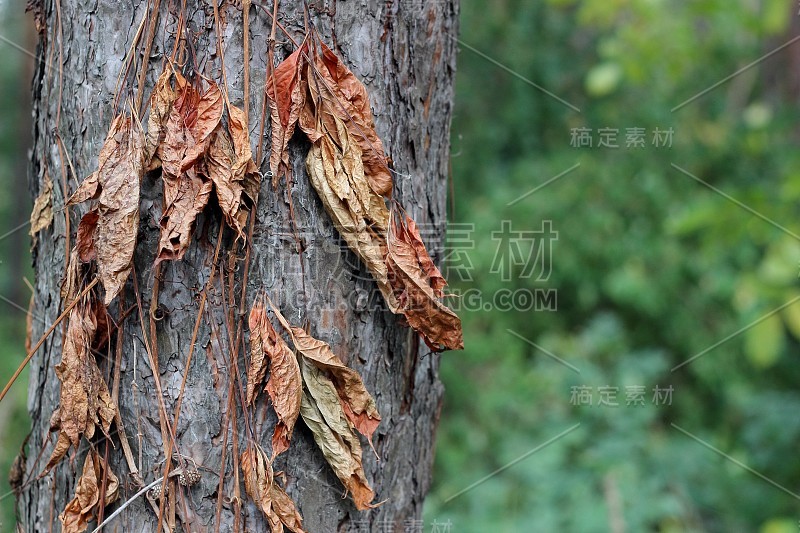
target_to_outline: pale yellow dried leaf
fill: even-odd
[[[357,430],[371,441],[371,437],[381,420],[374,399],[367,390],[358,372],[346,366],[339,357],[335,355],[328,344],[311,336],[301,328],[290,325],[277,308],[273,306],[273,310],[284,328],[290,333],[295,348],[307,362],[321,370],[331,379],[345,415],[350,422]]]
[[[357,509],[365,510],[373,507],[374,492],[366,479],[362,463],[362,449],[357,436],[348,421],[332,381],[319,369],[319,368],[303,361],[301,367],[305,385],[301,406],[301,414],[306,425],[311,429],[315,441],[336,475],[351,494]]]
[[[53,185],[49,173],[45,172],[42,188],[39,194],[35,200],[30,219],[30,235],[34,236],[40,231],[50,226],[53,220],[53,197],[52,199]]]

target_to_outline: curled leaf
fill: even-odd
[[[306,98],[307,103],[300,117],[301,126],[313,143],[325,132],[314,127],[314,123],[308,117],[335,117],[342,121],[360,148],[365,177],[371,190],[379,196],[390,197],[392,189],[392,180],[382,143],[376,132],[368,95],[365,87],[337,56],[322,42],[315,43],[322,53],[315,56],[313,67],[308,70],[306,86],[308,86],[310,98]],[[332,129],[327,118],[323,118],[323,123],[328,123],[328,129]]]
[[[328,344],[309,335],[302,328],[291,326],[277,309],[273,305],[273,310],[284,328],[289,332],[295,348],[307,363],[317,368],[330,378],[340,402],[345,416],[357,430],[371,441],[371,437],[381,420],[374,399],[367,390],[358,372],[346,366],[333,352]]]
[[[273,175],[273,187],[277,184],[279,178],[290,171],[290,166],[287,148],[288,143],[292,136],[301,111],[305,103],[307,81],[304,76],[306,61],[303,55],[308,53],[308,46],[305,40],[300,47],[276,67],[267,81],[266,90],[270,112],[271,140],[270,169]]]
[[[82,473],[78,481],[73,498],[67,504],[64,510],[59,516],[62,526],[63,533],[83,533],[87,528],[89,523],[97,518],[101,503],[101,490],[104,474],[103,464],[97,452],[92,450],[86,457]],[[106,480],[104,497],[102,501],[106,506],[116,501],[119,495],[119,480],[109,468],[105,473]]]
[[[256,444],[250,444],[241,455],[241,466],[244,478],[245,489],[247,493],[259,509],[266,516],[271,533],[283,533],[284,526],[296,533],[304,533],[301,523],[302,519],[296,509],[295,505],[282,488],[277,485],[273,477],[273,471],[269,459],[260,447]]]
[[[212,181],[197,170],[196,164],[206,152],[212,140],[212,136],[222,117],[223,105],[221,93],[217,85],[212,82],[207,90],[202,94],[189,83],[182,87],[171,109],[166,125],[165,139],[157,151],[162,162],[165,208],[161,221],[161,231],[157,261],[181,259],[188,248],[196,217],[204,208],[208,202],[212,188]]]
[[[264,380],[268,357],[270,368],[270,376],[265,388],[273,404],[278,420],[272,439],[273,455],[277,455],[288,449],[296,421],[299,415],[302,387],[300,371],[296,357],[284,340],[280,337],[270,322],[261,302],[257,302],[253,307],[250,314],[249,323],[251,334],[251,361],[248,373],[247,400],[251,405],[257,394],[257,388]]]
[[[384,257],[386,253],[386,242],[385,237],[388,225],[389,212],[382,200],[367,184],[364,175],[360,149],[340,120],[334,117],[333,123],[335,131],[328,130],[311,148],[305,161],[311,182],[342,238],[363,262],[375,280],[391,311],[396,311],[397,303],[389,282]]]
[[[55,366],[56,375],[61,382],[61,396],[59,408],[53,422],[68,439],[71,445],[77,447],[82,434],[91,439],[97,426],[107,435],[115,415],[116,410],[107,386],[93,356],[90,351],[98,325],[92,306],[81,302],[73,308],[69,316],[69,322],[64,342],[61,361]],[[59,443],[47,466],[52,467],[67,452],[63,448],[63,437],[59,436]]]
[[[362,449],[357,436],[351,427],[342,406],[333,383],[320,369],[303,360],[301,367],[306,388],[303,393],[301,407],[301,414],[306,425],[311,429],[315,441],[334,472],[352,496],[357,509],[365,510],[373,507],[374,492],[366,479],[362,463]]]
[[[83,249],[78,251],[82,258],[92,255],[86,247],[87,241],[92,240],[100,279],[105,289],[105,305],[109,304],[123,287],[131,271],[133,254],[137,238],[139,218],[139,191],[144,159],[144,137],[140,127],[129,117],[120,114],[113,120],[98,158],[98,170],[86,178],[70,199],[67,205],[97,198],[97,218],[92,239],[88,239],[87,235],[82,235]],[[84,226],[84,233],[90,228]]]
[[[156,154],[165,134],[165,128],[172,106],[178,95],[177,91],[172,88],[171,81],[173,75],[171,69],[167,68],[162,73],[157,80],[150,97],[148,123],[146,137],[146,155],[147,169],[152,170],[158,167],[161,163]],[[179,87],[185,85],[185,81],[180,74],[176,73]]]
[[[446,283],[427,252],[414,222],[407,215],[394,212],[388,239],[388,252],[386,257],[389,279],[399,305],[398,311],[406,317],[410,326],[422,335],[427,345],[433,350],[463,349],[463,337],[460,318],[441,302],[442,290]]]

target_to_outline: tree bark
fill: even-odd
[[[298,253],[284,181],[274,190],[266,176],[262,182],[253,238],[245,311],[259,290],[265,290],[292,323],[309,326],[311,334],[329,343],[336,354],[362,374],[383,418],[374,438],[375,455],[365,443],[364,468],[382,506],[358,513],[302,422],[298,422],[290,450],[278,457],[274,469],[286,473],[288,494],[296,501],[307,531],[402,531],[421,515],[423,499],[430,485],[434,438],[443,390],[438,378],[439,360],[384,305],[372,279],[341,240],[308,181],[304,163],[309,146],[297,137],[289,144],[294,176],[290,193],[303,256]],[[36,197],[47,173],[54,181],[54,225],[40,233],[33,250],[35,272],[34,341],[52,324],[67,303],[59,301],[59,285],[83,205],[69,209],[69,227],[63,209],[65,197],[96,167],[98,153],[112,119],[118,79],[120,109],[134,99],[149,22],[144,24],[131,73],[120,72],[141,23],[152,18],[148,1],[42,0],[45,27],[38,50],[33,86],[34,142],[30,171],[31,194]],[[427,231],[426,242],[444,242],[449,139],[455,65],[457,0],[429,2],[320,0],[309,5],[309,20],[369,90],[378,133],[395,165],[395,197]],[[180,451],[201,465],[202,482],[177,496],[178,524],[186,532],[235,531],[234,434],[239,454],[248,440],[239,398],[236,393],[235,431],[231,431],[228,390],[237,314],[227,313],[224,300],[240,294],[244,267],[243,250],[234,246],[230,230],[224,233],[218,271],[203,312],[175,434]],[[122,326],[119,407],[126,435],[146,484],[161,475],[164,458],[156,390],[143,339],[150,334],[155,255],[161,214],[161,182],[156,172],[142,178],[140,228],[133,275],[119,299],[108,308]],[[159,279],[155,350],[166,411],[174,413],[200,303],[198,296],[209,277],[221,222],[218,210],[207,208],[198,220],[191,247],[182,261],[163,263]],[[58,327],[31,361],[28,406],[33,422],[25,464],[25,479],[38,477],[53,448],[56,434],[49,434],[49,418],[59,402],[59,382],[52,367],[61,359],[62,326]],[[26,532],[61,531],[58,515],[72,496],[88,448],[85,438],[81,447],[50,474],[25,486],[18,500],[19,522]],[[269,126],[259,139],[272,3],[250,8],[250,129],[252,146],[263,145],[262,172],[269,154]],[[187,1],[185,22],[200,73],[222,84],[212,2]],[[222,1],[219,5],[227,85],[233,105],[243,106],[243,7]],[[173,46],[181,2],[161,1],[147,75],[145,99]],[[144,498],[136,499],[105,531],[156,532],[156,516]],[[137,492],[113,426],[108,463],[121,480],[121,500],[105,509],[106,516]],[[303,38],[305,19],[301,2],[280,2],[278,19],[295,39]],[[266,520],[246,496],[239,476],[242,507],[239,531],[266,531]],[[256,438],[268,450],[275,419],[263,406],[255,413]],[[112,388],[116,354],[114,344],[98,362]],[[276,61],[294,50],[290,40],[278,29]],[[219,473],[224,471],[222,514],[216,518]],[[107,440],[97,434],[91,443],[103,458]],[[242,378],[246,368],[240,347],[237,372]],[[429,246],[435,261],[441,259],[441,246]]]

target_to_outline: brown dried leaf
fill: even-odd
[[[241,464],[244,480],[245,489],[247,493],[259,509],[268,517],[271,515],[271,507],[270,490],[273,483],[273,473],[271,465],[266,455],[258,444],[250,443],[241,455]]]
[[[189,169],[178,178],[168,178],[164,174],[164,192],[167,206],[162,216],[159,246],[159,251],[156,262],[160,262],[164,260],[178,260],[182,259],[190,243],[196,217],[205,207],[208,202],[212,189],[212,182],[203,178],[193,169]]]
[[[305,533],[302,527],[302,520],[293,502],[288,496],[283,489],[278,486],[273,477],[273,471],[269,459],[260,447],[256,444],[250,444],[241,455],[241,466],[244,477],[245,490],[267,519],[271,533],[283,533],[285,526],[295,533]]]
[[[96,231],[99,219],[99,213],[95,208],[87,213],[82,217],[78,227],[75,247],[76,247],[79,259],[83,262],[89,262],[96,259],[95,238]]]
[[[312,432],[316,443],[337,476],[352,495],[357,509],[364,510],[375,507],[371,502],[374,498],[374,493],[366,479],[362,463],[362,450],[358,438],[349,423],[333,383],[320,369],[303,360],[300,364],[306,388],[302,395],[301,412],[303,419]]]
[[[78,481],[73,499],[68,502],[64,510],[59,516],[62,526],[63,533],[83,533],[87,528],[89,523],[97,517],[101,501],[100,494],[103,477],[103,464],[97,452],[91,450],[85,460],[82,474]],[[119,495],[119,480],[109,468],[105,473],[106,480],[104,504],[108,505],[116,501]]]
[[[258,173],[258,171],[252,156],[252,152],[246,115],[243,110],[233,105],[228,105],[229,117],[228,124],[233,145],[235,157],[232,168],[232,172],[236,181],[244,181],[246,174]]]
[[[69,261],[66,267],[64,278],[61,283],[60,290],[60,294],[62,301],[72,303],[80,292],[79,283],[80,285],[81,268],[77,246],[73,246],[70,255]]]
[[[368,185],[364,176],[360,150],[341,121],[334,117],[333,122],[335,130],[329,130],[312,145],[306,160],[310,180],[339,233],[348,245],[361,259],[375,280],[390,310],[395,311],[398,305],[389,283],[384,257],[386,253],[386,243],[385,236],[388,228],[389,212],[382,199]]]
[[[211,137],[222,117],[223,103],[221,93],[217,85],[212,82],[207,90],[201,95],[190,83],[181,88],[179,94],[172,107],[166,125],[165,138],[158,151],[162,162],[165,210],[162,216],[159,249],[156,262],[181,259],[189,246],[196,217],[208,203],[213,183],[195,168],[198,161],[206,152],[211,141]]]
[[[68,205],[96,198],[98,202],[95,209],[98,216],[91,240],[86,235],[91,218],[87,220],[82,239],[83,245],[78,255],[83,258],[92,255],[86,247],[88,241],[92,240],[100,279],[105,289],[105,305],[109,304],[125,284],[132,268],[132,259],[138,231],[140,178],[143,172],[144,154],[144,136],[139,126],[129,117],[120,114],[113,120],[98,157],[98,170],[86,178],[69,200]]]
[[[164,70],[157,80],[150,97],[148,124],[146,138],[146,151],[147,169],[152,170],[160,166],[160,162],[155,154],[163,139],[166,125],[173,104],[178,96],[178,92],[171,87],[172,70],[168,68]],[[176,73],[178,87],[184,86],[185,82],[180,75]]]
[[[50,226],[53,220],[53,201],[52,197],[53,185],[49,174],[45,171],[44,178],[44,182],[40,193],[35,200],[30,219],[30,235],[34,236],[40,231]]]
[[[381,420],[374,400],[367,390],[358,372],[346,366],[333,352],[328,344],[309,335],[302,328],[291,326],[279,311],[273,306],[273,310],[281,324],[290,334],[296,350],[304,357],[306,362],[324,372],[326,376],[330,377],[346,417],[357,430],[371,441],[371,437]]]
[[[259,389],[264,382],[268,366],[268,360],[266,359],[261,338],[261,326],[262,322],[265,318],[265,309],[257,300],[251,309],[248,320],[250,335],[250,352],[251,356],[247,374],[247,380],[246,401],[248,405],[252,405],[258,395]]]
[[[251,311],[249,324],[251,333],[251,363],[248,372],[247,401],[251,405],[257,394],[256,387],[263,383],[267,365],[266,358],[269,358],[270,376],[265,388],[273,404],[278,420],[272,439],[273,457],[288,449],[295,423],[299,415],[302,392],[302,383],[299,366],[295,355],[286,343],[278,334],[270,322],[262,304],[257,302]]]
[[[95,199],[98,197],[100,190],[99,176],[97,172],[94,172],[86,177],[68,200],[66,204],[68,206],[75,205],[91,199]]]
[[[243,228],[237,218],[240,208],[242,193],[242,180],[234,177],[233,168],[235,156],[231,139],[229,135],[222,126],[218,126],[212,137],[205,159],[205,174],[213,182],[219,204],[227,224],[234,229],[239,237],[244,238]]]
[[[380,196],[390,197],[392,189],[392,180],[382,143],[376,132],[368,95],[365,87],[337,56],[324,43],[318,42],[322,54],[315,57],[313,73],[307,74],[307,85],[310,92],[312,108],[318,106],[312,113],[317,117],[328,114],[336,116],[346,124],[347,129],[360,147],[364,173],[371,189]],[[312,125],[306,120],[301,120],[301,126],[309,134],[308,127]],[[313,142],[317,141],[313,133],[308,136]],[[308,105],[303,113],[308,114]]]
[[[294,502],[276,482],[273,482],[270,493],[272,502],[272,510],[282,524],[286,526],[289,530],[295,533],[305,533],[302,527],[302,518],[297,509]],[[271,533],[276,533],[283,530],[273,528]],[[272,520],[269,524],[272,525]]]
[[[60,431],[58,434],[57,441],[53,451],[42,473],[39,477],[43,477],[64,458],[71,445],[70,439],[66,433]]]
[[[244,228],[248,213],[248,206],[254,205],[260,183],[260,174],[253,160],[245,114],[242,110],[232,105],[228,105],[229,117],[228,124],[230,133],[226,132],[220,124],[215,131],[205,159],[206,165],[206,172],[214,184],[218,200],[226,221],[237,233],[237,238],[245,239]]]
[[[400,307],[398,311],[405,316],[410,326],[422,335],[426,343],[432,350],[439,351],[443,349],[463,349],[463,339],[461,322],[457,315],[440,301],[445,282],[426,250],[414,223],[408,216],[394,213],[388,238],[388,252],[386,258],[388,277]]]
[[[61,398],[58,413],[57,425],[73,446],[77,446],[82,434],[91,439],[98,426],[107,436],[116,411],[110,393],[90,349],[97,330],[97,321],[91,305],[80,303],[71,310],[62,355],[62,359],[55,367],[56,374],[61,383]]]
[[[303,55],[308,53],[308,44],[304,41],[299,48],[276,67],[267,82],[267,95],[270,112],[271,134],[271,141],[270,169],[273,175],[272,179],[274,187],[281,176],[290,172],[290,166],[287,148],[288,143],[292,136],[302,108],[305,104],[306,89],[304,74],[306,61]]]
[[[123,287],[131,271],[133,255],[137,238],[139,219],[139,202],[140,180],[143,171],[144,151],[144,140],[142,130],[128,117],[118,116],[112,123],[108,136],[99,156],[98,174],[101,190],[98,200],[99,218],[95,235],[98,273],[106,292],[104,302],[107,306]]]

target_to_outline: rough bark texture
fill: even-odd
[[[288,493],[297,503],[308,531],[403,531],[409,520],[419,519],[430,480],[434,438],[443,388],[437,378],[438,360],[384,307],[373,281],[342,243],[309,183],[303,162],[309,147],[296,137],[290,145],[294,176],[291,195],[303,251],[301,264],[293,235],[283,181],[276,192],[264,178],[258,206],[247,295],[248,307],[258,289],[265,289],[293,324],[309,324],[311,333],[329,343],[337,354],[362,374],[384,418],[373,439],[379,459],[365,447],[365,471],[383,505],[369,512],[357,513],[302,422],[298,423],[291,449],[278,458],[274,470],[286,472]],[[457,13],[456,0],[428,2],[324,0],[310,4],[310,15],[323,37],[369,89],[378,131],[397,170],[395,195],[417,221],[436,228],[426,239],[442,241],[445,229],[445,204]],[[34,250],[36,300],[33,336],[36,340],[60,313],[59,281],[64,271],[66,247],[86,206],[71,209],[70,236],[67,240],[61,175],[65,172],[69,193],[91,172],[114,112],[115,89],[125,55],[148,8],[148,1],[42,0],[46,24],[34,78],[34,143],[31,166],[31,193],[36,197],[46,171],[54,180],[55,225],[40,234]],[[235,293],[240,290],[243,261],[229,262],[226,251],[234,248],[228,230],[221,259],[226,286],[214,283],[200,329],[176,433],[180,451],[201,464],[202,482],[178,497],[178,514],[187,532],[214,531],[217,493],[225,430],[231,347],[221,299],[228,296],[227,275],[233,270]],[[167,411],[173,414],[199,305],[197,296],[208,278],[221,218],[217,209],[207,209],[199,220],[192,245],[183,261],[163,264],[158,305],[166,318],[157,322],[158,367]],[[138,311],[125,318],[119,403],[127,435],[146,483],[159,476],[164,457],[153,376],[148,363]],[[58,328],[30,364],[29,409],[34,421],[25,463],[27,476],[37,476],[53,448],[55,433],[48,438],[48,421],[59,400],[59,383],[52,368],[60,359],[62,329]],[[61,531],[57,516],[71,497],[87,448],[85,441],[73,461],[64,461],[53,473],[27,486],[19,500],[19,520],[25,532]],[[151,172],[142,181],[140,234],[135,259],[135,274],[146,315],[150,306],[161,205],[161,181]],[[263,171],[269,152],[269,129],[258,139],[270,21],[263,10],[254,6],[250,11],[251,50],[250,131],[253,146],[264,143]],[[200,71],[222,84],[211,2],[187,1],[186,17]],[[225,68],[232,104],[243,105],[242,6],[222,2]],[[147,95],[159,72],[164,53],[171,53],[180,2],[162,1],[146,84]],[[113,522],[112,531],[155,532],[155,516],[144,499],[138,499]],[[234,531],[231,437],[227,437],[225,499],[218,531]],[[135,493],[116,435],[108,452],[111,468],[121,479],[121,502]],[[296,38],[304,34],[302,2],[281,2],[279,19]],[[266,531],[266,521],[240,488],[244,503],[241,531]],[[261,408],[254,418],[261,425],[255,437],[268,449],[275,419]],[[141,55],[122,86],[120,105],[135,94]],[[276,53],[278,60],[292,51],[292,44],[278,31]],[[238,408],[237,427],[239,454],[248,436]],[[124,290],[124,309],[137,304],[131,279]],[[99,359],[102,372],[113,372],[114,351]],[[106,448],[102,436],[94,441],[102,456]],[[239,374],[246,369],[240,349]],[[110,310],[119,318],[119,307],[115,301]],[[144,329],[149,333],[149,316],[144,317]],[[77,181],[66,162],[71,159]],[[64,142],[62,152],[55,131]]]

